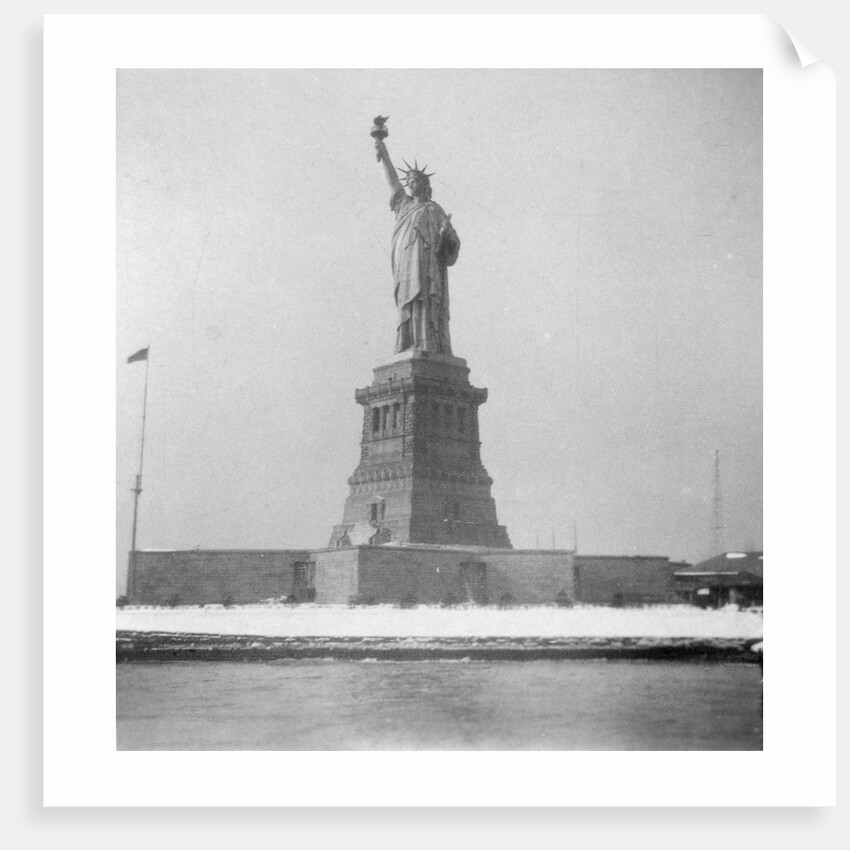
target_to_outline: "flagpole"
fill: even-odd
[[[149,355],[145,361],[146,365],[145,370],[145,380],[143,402],[142,428],[141,433],[140,450],[139,471],[136,477],[136,482],[133,491],[135,495],[134,502],[134,509],[131,550],[132,552],[136,552],[137,521],[139,496],[142,491],[142,478],[144,451],[146,419],[146,408],[148,385],[149,361]]]
[[[145,379],[143,399],[142,424],[140,445],[139,468],[135,481],[135,486],[131,489],[134,493],[134,503],[130,561],[128,573],[126,593],[128,600],[132,602],[132,584],[134,575],[137,533],[137,528],[139,497],[142,491],[142,478],[145,440],[146,417],[149,365],[149,348],[145,350]]]

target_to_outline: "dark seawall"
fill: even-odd
[[[116,662],[229,661],[259,662],[281,660],[318,659],[396,661],[437,660],[504,661],[542,660],[580,660],[591,659],[744,663],[761,663],[762,653],[750,649],[762,639],[692,638],[591,638],[429,637],[403,638],[369,637],[267,637],[251,635],[226,635],[119,631],[116,635]]]

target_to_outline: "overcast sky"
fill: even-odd
[[[760,70],[562,71],[128,71],[118,72],[117,151],[118,568],[122,587],[131,532],[133,480],[138,469],[145,363],[123,363],[137,349],[151,345],[144,475],[138,534],[139,548],[273,548],[325,546],[342,513],[349,477],[358,463],[361,416],[353,391],[372,382],[372,368],[392,353],[396,327],[389,254],[393,215],[369,131],[374,115],[389,115],[387,145],[396,165],[415,158],[433,172],[434,197],[451,215],[463,245],[450,275],[452,351],[469,362],[471,383],[490,389],[480,415],[482,458],[492,478],[498,514],[517,547],[572,547],[576,527],[580,553],[661,554],[694,562],[713,553],[714,453],[720,451],[725,549],[762,547],[762,82]]]

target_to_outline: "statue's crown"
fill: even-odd
[[[427,173],[426,170],[428,166],[427,165],[420,169],[417,160],[414,161],[414,165],[412,168],[406,160],[403,160],[407,167],[406,169],[397,167],[397,170],[406,175],[406,179],[410,178],[411,174],[415,174],[425,178],[429,178],[435,174],[433,173]]]

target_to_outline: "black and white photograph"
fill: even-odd
[[[44,805],[142,807],[590,807],[821,806],[835,798],[834,72],[777,23],[759,15],[249,15],[48,15],[44,46]]]
[[[117,552],[117,747],[146,750],[757,750],[762,748],[762,73],[759,69],[535,70],[120,70],[117,75]]]

